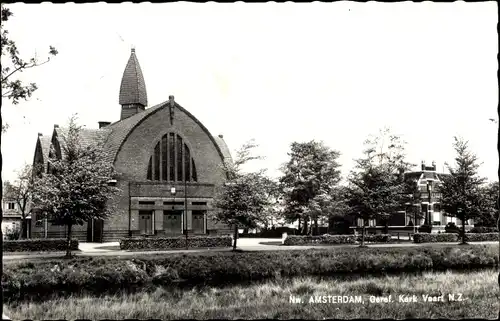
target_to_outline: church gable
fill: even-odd
[[[220,167],[225,158],[219,146],[212,135],[208,131],[196,118],[176,103],[173,122],[171,120],[171,112],[169,101],[130,118],[135,118],[142,114],[142,119],[134,119],[135,125],[126,135],[117,151],[117,155],[115,159],[116,170],[123,173],[132,171],[131,176],[138,180],[145,180],[149,177],[154,181],[158,176],[158,180],[172,181],[178,181],[180,177],[184,177],[189,170],[189,181],[194,181],[193,173],[198,181],[220,181],[222,171]],[[119,130],[122,124],[111,125],[113,132],[108,142],[117,141]],[[189,162],[185,152],[180,156],[176,152],[181,149],[185,151],[189,150]],[[173,149],[168,149],[168,139],[172,139]],[[171,176],[170,169],[169,164],[174,164],[174,172]],[[167,148],[162,148],[162,144],[167,144]],[[170,160],[172,156],[179,158]],[[176,168],[176,164],[184,164]],[[129,122],[126,126],[132,126]],[[165,151],[167,155],[162,155]],[[150,168],[151,173],[147,173]],[[181,170],[186,172],[181,174]],[[174,151],[171,155],[170,150]],[[180,157],[184,157],[183,161]]]

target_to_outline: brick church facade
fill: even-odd
[[[148,108],[146,87],[143,75],[134,49],[133,48],[125,69],[120,87],[119,100],[121,107],[120,120],[113,123],[107,122],[99,122],[99,129],[82,129],[80,136],[82,145],[91,144],[102,138],[105,142],[104,146],[108,158],[113,164],[118,175],[113,183],[119,188],[120,192],[108,202],[114,214],[106,220],[94,220],[83,226],[75,226],[72,231],[75,237],[83,241],[113,241],[127,236],[152,235],[182,235],[186,229],[190,235],[223,234],[230,234],[230,228],[223,224],[214,222],[208,215],[213,209],[212,203],[216,188],[225,182],[225,175],[221,167],[224,160],[231,160],[229,150],[221,135],[213,136],[203,124],[187,110],[177,103],[172,95],[162,103]],[[42,165],[43,170],[47,172],[47,160],[51,157],[61,157],[61,147],[66,129],[55,125],[51,136],[38,135],[34,158],[34,165]],[[32,216],[32,237],[61,237],[65,235],[65,227],[52,225],[34,210]]]

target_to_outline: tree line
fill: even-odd
[[[363,156],[355,160],[355,165],[342,182],[339,160],[340,152],[330,148],[323,143],[314,140],[307,142],[293,142],[288,153],[289,159],[281,168],[281,176],[276,180],[271,179],[265,175],[265,169],[255,173],[246,173],[241,170],[241,165],[258,157],[249,157],[257,144],[246,144],[236,155],[236,164],[226,184],[220,188],[215,205],[219,209],[214,215],[214,219],[235,225],[235,240],[237,235],[237,228],[252,228],[268,226],[270,220],[276,221],[281,219],[284,223],[298,223],[300,233],[306,235],[318,235],[319,226],[334,219],[342,221],[348,217],[362,222],[363,230],[368,220],[376,220],[384,223],[387,230],[389,218],[400,210],[420,220],[424,214],[411,205],[420,204],[421,192],[415,179],[405,179],[405,175],[415,166],[406,160],[405,143],[400,136],[394,134],[387,128],[383,128],[377,135],[371,136],[364,142]],[[470,149],[467,141],[455,136],[453,146],[456,153],[455,164],[447,165],[448,173],[440,176],[441,183],[437,187],[436,192],[441,194],[439,201],[442,213],[446,216],[459,218],[463,223],[474,218],[476,226],[495,227],[499,216],[498,197],[498,182],[488,182],[478,174],[479,163],[477,157]],[[430,230],[431,223],[427,218],[420,231]],[[465,233],[465,224],[462,224],[462,233]]]

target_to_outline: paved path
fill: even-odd
[[[205,248],[184,250],[186,249],[157,251],[129,251],[110,249],[108,247],[118,247],[120,242],[96,243],[87,243],[83,242],[79,244],[80,252],[74,252],[78,256],[133,256],[147,254],[185,253],[202,252],[209,252],[231,251],[231,248],[225,248],[211,249]],[[278,245],[273,245],[261,244],[264,242],[280,242],[280,239],[238,239],[238,249],[245,251],[263,251],[286,250],[304,250],[314,248],[336,248],[341,247],[346,248],[359,246],[359,244],[327,245],[286,246]],[[34,258],[45,258],[60,257],[64,255],[64,252],[52,252],[48,253],[24,254],[3,255],[3,261]],[[369,247],[414,247],[434,245],[456,245],[458,242],[436,243],[424,243],[418,244],[409,243],[369,244]],[[471,244],[498,244],[498,241],[488,241],[486,242],[471,242]]]

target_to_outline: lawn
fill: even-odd
[[[449,319],[478,318],[493,319],[497,317],[499,308],[498,297],[497,271],[490,269],[477,272],[427,272],[420,274],[401,274],[394,276],[351,278],[299,277],[268,280],[247,285],[234,285],[220,288],[210,287],[199,287],[192,289],[167,288],[157,287],[131,294],[122,293],[97,297],[75,295],[71,297],[50,299],[42,302],[12,302],[4,305],[4,312],[12,319],[203,319],[321,319],[326,318],[333,319],[364,318],[371,319],[392,318],[396,319],[415,318],[442,318]],[[308,303],[310,296],[360,296],[364,303]],[[444,293],[444,302],[423,302],[422,295],[440,295]],[[370,303],[370,296],[387,298],[390,294],[393,302],[383,303]],[[417,302],[398,302],[399,295],[416,295]],[[454,294],[457,300],[461,293],[462,301],[452,302],[448,301],[448,294]],[[302,299],[304,303],[290,303],[290,296]]]

